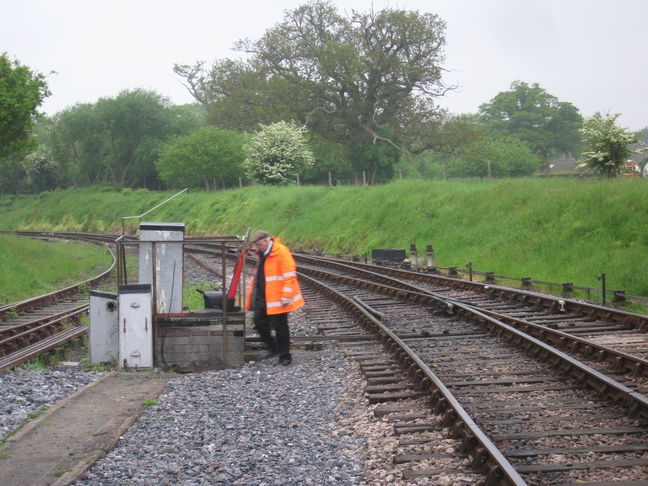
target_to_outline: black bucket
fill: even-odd
[[[198,289],[197,291],[203,295],[205,308],[208,309],[223,309],[223,292],[219,291],[203,291]],[[239,310],[235,305],[235,298],[227,298],[227,311],[234,311]]]

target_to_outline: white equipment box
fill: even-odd
[[[89,304],[90,326],[90,357],[92,364],[108,363],[117,362],[119,345],[117,295],[111,293],[94,290],[90,290]]]
[[[153,368],[153,330],[151,284],[138,284],[136,285],[119,285],[119,366],[123,368]]]
[[[153,270],[155,270],[155,293],[157,313],[182,313],[183,273],[183,244],[185,228],[184,223],[154,222],[140,222],[140,242],[155,242],[155,267],[153,261],[153,243],[141,243],[139,251],[139,284],[153,284]],[[175,241],[179,243],[162,243]]]

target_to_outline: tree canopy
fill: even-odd
[[[45,78],[43,74],[34,72],[17,61],[11,61],[6,52],[0,55],[0,158],[26,153],[35,145],[31,137],[35,118],[38,114],[37,109],[50,93]]]
[[[525,142],[537,155],[546,160],[553,153],[562,153],[567,152],[578,153],[580,148],[580,135],[579,130],[582,124],[582,118],[577,108],[570,103],[560,101],[554,96],[548,93],[536,83],[529,85],[524,82],[516,81],[511,84],[510,91],[500,92],[489,102],[481,105],[479,109],[482,121],[490,131],[513,136]]]
[[[164,147],[156,164],[161,179],[170,187],[203,187],[207,190],[217,186],[235,183],[239,177],[244,175],[242,164],[245,158],[243,146],[248,137],[242,134],[209,126],[205,126],[187,135],[172,137]]]
[[[211,122],[228,128],[247,129],[259,123],[265,124],[292,119],[308,126],[311,131],[328,140],[351,147],[371,143],[399,144],[416,151],[422,151],[428,142],[423,129],[436,122],[439,111],[433,100],[448,88],[441,82],[445,24],[437,15],[389,8],[365,13],[354,11],[347,17],[340,14],[330,2],[313,1],[286,13],[283,21],[271,28],[257,41],[241,40],[234,47],[249,56],[246,60],[219,60],[207,72],[203,63],[174,67],[196,99],[209,107]]]
[[[140,187],[157,188],[160,182],[155,167],[159,152],[169,136],[183,134],[200,126],[195,112],[171,107],[167,99],[153,91],[137,89],[123,91],[114,98],[103,98],[93,104],[78,104],[54,115],[50,137],[50,142],[53,156],[60,166],[63,178],[71,185],[80,186],[103,183],[110,183],[124,187]]]

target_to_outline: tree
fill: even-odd
[[[269,29],[258,41],[242,40],[235,45],[237,49],[250,55],[247,61],[220,60],[206,73],[202,63],[191,66],[176,66],[176,72],[185,79],[188,88],[195,98],[209,107],[212,122],[219,125],[246,129],[260,122],[265,124],[284,119],[295,119],[308,126],[311,131],[335,143],[342,143],[351,149],[369,142],[377,144],[400,144],[419,151],[425,148],[427,138],[421,128],[435,120],[439,110],[432,101],[448,89],[441,81],[445,23],[433,14],[391,9],[364,13],[353,11],[349,17],[341,16],[332,4],[325,1],[313,1],[286,13],[282,22]]]
[[[16,154],[0,158],[0,194],[17,194],[23,192],[27,175],[21,159]]]
[[[44,75],[33,72],[27,67],[22,65],[17,61],[11,61],[5,52],[0,57],[0,158],[27,153],[36,144],[31,137],[35,117],[38,113],[37,109],[50,93]]]
[[[52,152],[63,173],[65,179],[78,186],[103,183],[111,183],[124,187],[140,187],[157,188],[160,183],[155,166],[162,146],[171,135],[181,135],[198,128],[200,121],[194,110],[173,108],[166,98],[152,91],[138,89],[121,91],[116,98],[103,98],[94,104],[79,104],[54,115],[50,139]]]
[[[310,133],[309,146],[313,150],[314,163],[309,167],[304,170],[304,182],[319,184],[336,184],[341,181],[349,182],[352,180],[353,170],[349,148],[345,145],[328,140],[314,133]]]
[[[199,129],[185,136],[172,137],[163,148],[159,159],[156,164],[160,178],[170,187],[203,187],[208,190],[218,184],[225,185],[237,182],[238,177],[243,175],[242,164],[245,158],[243,146],[247,139],[245,135],[209,126]]]
[[[313,164],[314,160],[312,152],[308,146],[306,138],[306,129],[293,122],[285,122],[281,121],[270,125],[263,126],[261,130],[251,138],[245,147],[247,157],[244,163],[247,174],[263,184],[274,184],[283,185],[296,181],[297,175]]]
[[[37,150],[27,155],[24,160],[23,163],[27,178],[28,189],[32,192],[36,193],[56,189],[58,182],[58,168],[49,149],[44,145],[40,145]]]
[[[590,118],[586,119],[581,130],[583,136],[584,150],[581,155],[586,164],[597,172],[612,177],[618,175],[623,164],[631,153],[629,145],[638,141],[638,136],[627,129],[616,125],[616,121],[620,114],[603,116],[597,112]]]
[[[482,104],[479,109],[482,121],[489,131],[506,135],[512,135],[525,142],[537,155],[546,161],[553,152],[561,153],[567,152],[578,153],[580,145],[580,139],[579,130],[582,124],[582,118],[577,109],[571,103],[559,101],[555,96],[549,94],[536,83],[529,86],[526,82],[516,81],[511,84],[511,90],[497,94],[489,103]]]
[[[97,115],[93,104],[78,104],[54,115],[49,133],[49,143],[54,159],[58,162],[60,169],[59,175],[64,187],[68,185],[76,187],[111,182],[111,177],[107,163],[104,159],[105,149],[105,139],[103,125]]]

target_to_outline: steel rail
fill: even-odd
[[[450,409],[463,425],[463,430],[453,429],[453,438],[463,438],[462,451],[473,455],[473,462],[472,467],[478,472],[487,474],[487,484],[496,484],[516,486],[523,486],[527,484],[515,469],[488,437],[474,421],[452,393],[430,368],[418,356],[406,343],[387,327],[364,305],[356,299],[350,298],[340,293],[326,284],[299,271],[299,277],[314,286],[333,296],[348,310],[357,318],[379,335],[381,341],[415,377],[421,388],[428,388],[432,394],[432,399],[439,408],[444,408],[447,416]]]
[[[4,328],[0,328],[0,342],[5,339],[27,330],[40,326],[40,325],[66,315],[77,310],[87,308],[87,304],[83,304],[78,306],[44,317],[25,322],[23,322]]]
[[[109,268],[100,274],[96,276],[76,284],[54,291],[12,303],[0,306],[0,321],[5,320],[9,313],[20,312],[66,296],[75,294],[82,286],[96,286],[104,280],[109,277],[116,265],[116,256],[112,249],[105,243],[100,242],[95,244],[101,244],[106,248],[112,257],[112,262]]]
[[[349,268],[356,268],[384,275],[399,276],[427,282],[434,282],[449,287],[481,292],[488,291],[499,294],[500,297],[506,296],[550,308],[562,307],[565,311],[571,311],[597,317],[648,332],[648,315],[634,313],[561,297],[520,289],[496,285],[488,283],[471,281],[428,273],[405,270],[362,263],[337,260],[321,257],[299,254],[295,254],[296,259],[319,262],[323,265],[343,265]]]
[[[595,356],[598,361],[607,361],[614,365],[614,371],[628,370],[633,378],[648,376],[648,360],[554,329],[521,319],[482,309],[449,297],[414,286],[390,276],[375,271],[378,267],[368,264],[343,262],[320,257],[295,255],[297,260],[314,262],[319,265],[342,268],[359,275],[368,275],[383,283],[414,292],[427,294],[454,305],[460,305],[465,308],[469,308],[498,319],[534,337],[557,345],[570,347],[575,351],[581,351]],[[434,276],[404,270],[387,268],[388,272],[426,280],[433,279],[444,283],[451,282],[454,287],[468,285],[467,289],[493,293],[504,292],[527,299],[531,297],[544,299],[544,301],[551,302],[551,306],[545,307],[564,308],[570,301],[532,292],[444,277]],[[592,304],[586,304],[574,301],[575,305],[605,311],[606,316],[612,312],[627,316],[639,323],[638,327],[645,329],[643,323],[648,316],[613,310]],[[209,252],[209,250],[198,248],[191,248],[197,252]]]
[[[88,311],[89,304],[73,307],[63,312],[59,311],[48,316],[6,328],[1,332],[0,352],[6,354],[0,358],[0,371],[17,366],[51,350],[63,344],[86,334],[88,330],[86,326],[75,326],[67,329],[59,330],[68,320],[77,318]],[[85,286],[95,286],[110,276],[116,265],[116,255],[105,241],[91,241],[104,246],[112,257],[112,262],[108,269],[96,276],[71,286],[31,298],[0,306],[0,320],[4,320],[9,313],[22,312],[77,293]],[[41,337],[37,341],[20,348],[21,344],[32,341],[34,337]]]
[[[566,376],[595,390],[598,394],[607,396],[611,401],[627,408],[631,415],[637,414],[648,419],[648,398],[590,367],[561,351],[509,325],[483,313],[475,308],[426,293],[394,287],[346,276],[333,274],[317,269],[301,267],[299,273],[338,280],[356,287],[368,288],[386,295],[399,297],[432,305],[454,315],[458,308],[463,310],[466,317],[480,324],[484,325],[493,332],[499,335],[503,335],[528,352],[533,349],[535,355],[557,368]]]
[[[58,330],[70,319],[77,319],[83,314],[87,313],[89,306],[88,304],[74,308],[69,311],[64,313],[55,319],[49,320],[37,326],[6,338],[0,340],[0,354],[4,354],[19,349],[25,342],[30,343],[35,337],[43,339],[52,335],[54,331]]]
[[[17,366],[30,360],[40,355],[50,351],[69,341],[79,338],[87,333],[87,326],[76,326],[64,330],[14,352],[0,358],[0,371]]]
[[[575,336],[571,334],[542,325],[506,315],[467,304],[458,299],[451,298],[438,293],[426,290],[386,275],[369,270],[362,269],[339,262],[332,262],[325,259],[326,265],[344,269],[359,276],[368,276],[382,283],[415,292],[427,294],[452,304],[470,308],[508,323],[514,327],[535,337],[558,345],[572,347],[573,351],[580,350],[589,354],[596,355],[596,359],[600,361],[607,361],[614,365],[615,371],[627,370],[633,377],[648,376],[648,360]],[[553,307],[561,309],[563,304],[560,300],[556,300]],[[485,291],[489,290],[487,285]]]

